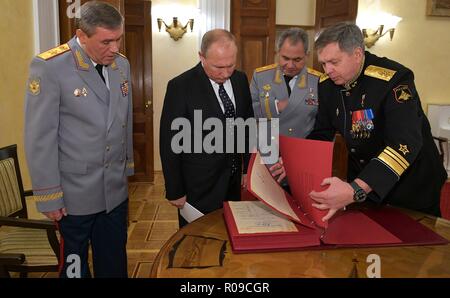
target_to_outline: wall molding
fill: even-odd
[[[40,0],[33,0],[33,16],[34,38],[34,51],[35,55],[45,51],[58,45],[59,43],[59,23],[58,0],[48,0],[44,1]]]

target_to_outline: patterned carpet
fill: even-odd
[[[163,245],[178,229],[178,222],[176,209],[170,205],[164,197],[164,185],[162,173],[155,173],[155,180],[154,184],[131,184],[129,188],[129,196],[130,200],[128,238],[127,248],[128,260],[128,271],[129,277],[136,278],[143,278],[148,277],[155,258],[160,249]],[[29,274],[29,277],[37,277],[52,278],[57,277],[56,273],[49,272],[47,273],[35,273]]]

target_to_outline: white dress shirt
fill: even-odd
[[[235,110],[236,112],[236,105],[233,90],[232,85],[230,79],[229,79],[223,83],[224,88],[231,100],[233,104]],[[225,113],[225,109],[222,101],[219,95],[219,84],[210,79],[210,81],[214,90],[216,97],[219,103],[223,113]]]

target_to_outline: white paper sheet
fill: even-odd
[[[202,213],[190,204],[187,201],[184,206],[180,209],[180,213],[183,218],[189,223],[203,216],[204,214]]]

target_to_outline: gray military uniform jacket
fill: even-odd
[[[39,55],[32,60],[26,97],[25,114],[25,146],[34,195],[39,212],[53,211],[64,207],[70,215],[85,215],[105,211],[109,212],[128,198],[127,177],[134,174],[132,135],[132,103],[130,69],[127,59],[121,55],[117,55],[114,62],[107,67],[110,91],[105,85],[89,58],[74,38],[67,43]]]
[[[272,64],[255,70],[251,84],[251,93],[254,112],[256,118],[266,118],[270,120],[273,118],[279,118],[279,134],[299,138],[305,138],[313,129],[318,107],[318,101],[317,88],[320,77],[322,73],[305,67],[298,75],[290,96],[288,94],[288,90],[280,67],[276,64]],[[278,113],[276,106],[276,100],[281,100],[289,98],[289,103],[283,111]]]

